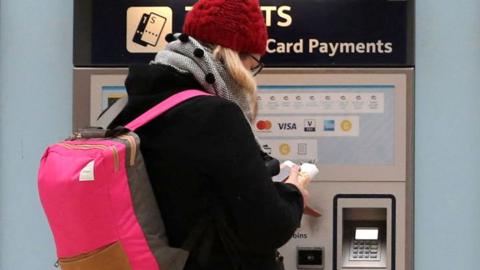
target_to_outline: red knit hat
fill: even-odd
[[[201,41],[223,46],[234,50],[241,53],[252,53],[265,54],[268,36],[264,18],[258,0],[199,0],[193,7],[193,8],[186,16],[183,28],[183,32]]]

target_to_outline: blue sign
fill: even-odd
[[[280,1],[264,0],[260,1],[270,36],[267,48],[267,55],[262,59],[269,67],[352,67],[375,66],[413,66],[414,44],[413,0],[286,0]],[[184,17],[196,0],[104,0],[100,1],[86,0],[75,0],[75,31],[74,66],[125,66],[132,63],[145,62],[152,60],[156,52],[162,49],[165,44],[164,36],[171,32],[181,32]]]

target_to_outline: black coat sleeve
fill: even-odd
[[[233,103],[224,101],[219,104],[214,105],[210,114],[206,116],[204,128],[206,141],[199,142],[202,155],[200,165],[202,171],[210,181],[209,185],[212,189],[228,219],[228,224],[236,234],[243,245],[250,250],[258,252],[270,252],[278,248],[288,241],[299,226],[303,210],[303,200],[300,192],[294,185],[279,183],[273,183],[266,167],[258,145],[248,123],[239,107]]]

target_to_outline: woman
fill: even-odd
[[[185,269],[240,269],[277,270],[279,266],[276,256],[276,250],[289,240],[300,223],[306,192],[297,180],[298,168],[293,169],[286,183],[273,183],[265,164],[264,155],[257,143],[249,122],[254,120],[256,113],[256,85],[252,75],[261,69],[260,57],[265,53],[267,38],[266,26],[257,0],[200,0],[187,15],[184,26],[184,34],[169,35],[166,49],[158,53],[154,61],[148,65],[131,66],[126,83],[129,99],[128,105],[110,127],[124,125],[171,95],[187,89],[201,89],[215,96],[197,97],[177,106],[137,131],[142,141],[141,147],[147,168],[164,221],[170,244],[175,247],[182,247],[193,231],[198,231],[200,220],[208,220],[207,228],[201,231],[198,243],[191,253]]]

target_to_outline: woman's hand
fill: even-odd
[[[300,167],[297,165],[293,165],[290,171],[290,175],[289,176],[285,182],[286,183],[294,185],[299,189],[302,195],[305,208],[307,206],[309,198],[309,193],[305,185],[306,181],[300,181],[299,176],[299,171]]]

